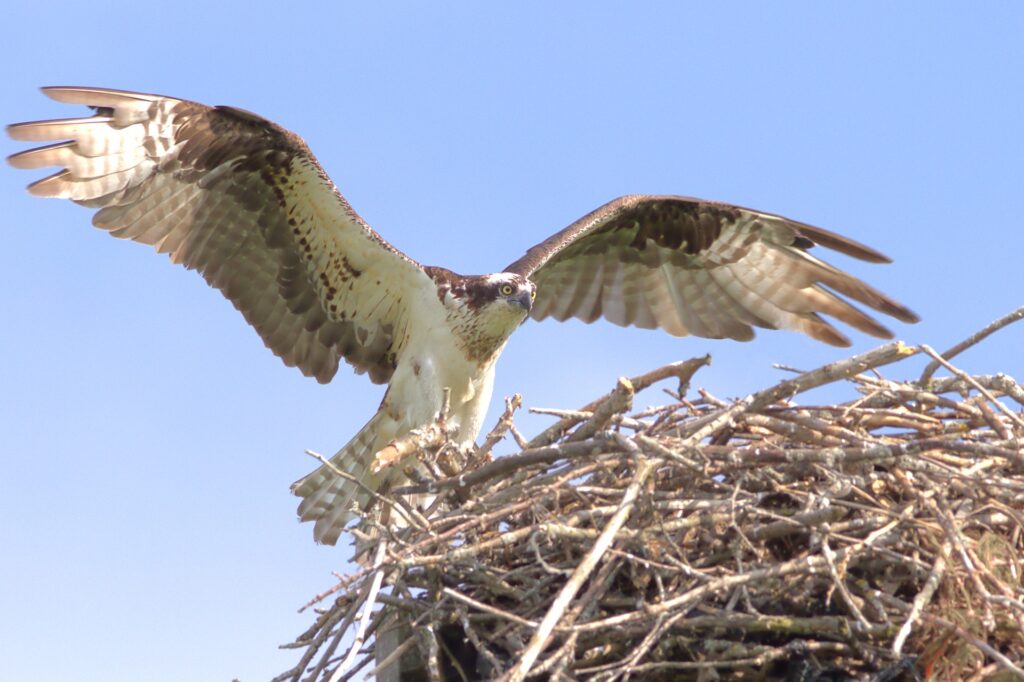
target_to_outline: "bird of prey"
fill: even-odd
[[[342,359],[373,382],[389,384],[377,414],[330,460],[347,478],[325,465],[293,484],[302,521],[315,520],[315,540],[334,545],[344,525],[372,507],[374,493],[402,480],[401,465],[373,471],[374,456],[389,444],[434,421],[448,396],[447,424],[453,442],[466,448],[475,442],[492,393],[495,364],[512,332],[527,319],[605,319],[617,325],[661,329],[673,335],[750,340],[754,327],[795,330],[835,346],[850,345],[847,338],[820,316],[826,314],[874,337],[891,338],[891,332],[841,296],[908,323],[918,321],[915,313],[867,284],[810,254],[815,244],[869,262],[888,262],[879,252],[837,234],[775,215],[728,204],[676,196],[631,195],[605,204],[535,246],[498,273],[468,276],[414,261],[379,236],[346,202],[300,137],[255,114],[229,106],[210,106],[165,96],[87,87],[48,87],[42,92],[60,102],[92,107],[89,117],[12,124],[7,131],[16,140],[53,143],[10,156],[9,163],[19,168],[61,167],[59,172],[28,186],[33,196],[65,198],[97,210],[92,223],[116,237],[142,242],[201,275],[232,302],[276,356],[322,383],[332,379]]]

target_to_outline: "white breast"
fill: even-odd
[[[481,429],[493,390],[494,361],[482,365],[466,357],[445,325],[431,327],[424,338],[410,340],[391,380],[387,398],[389,411],[398,418],[410,429],[425,425],[435,419],[442,408],[445,388],[449,389],[449,403],[448,424],[455,429],[455,437],[460,444],[467,445],[473,443]]]

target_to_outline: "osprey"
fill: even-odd
[[[28,186],[34,196],[66,198],[97,210],[92,223],[114,236],[148,244],[201,275],[229,299],[283,363],[326,383],[334,376],[342,359],[388,389],[376,415],[330,461],[345,477],[325,465],[292,485],[303,521],[315,520],[315,540],[334,545],[345,524],[370,508],[374,493],[401,480],[401,466],[374,472],[375,455],[387,445],[436,419],[448,396],[447,426],[456,445],[474,444],[492,393],[495,364],[511,333],[528,317],[594,321],[600,317],[619,325],[662,329],[673,335],[750,340],[755,327],[797,330],[836,347],[849,345],[848,339],[819,315],[826,314],[871,335],[891,339],[891,332],[837,294],[908,323],[918,321],[915,313],[870,286],[809,254],[815,244],[870,262],[888,262],[879,252],[837,234],[778,216],[732,205],[676,196],[628,195],[607,203],[532,248],[499,273],[468,277],[413,261],[374,232],[340,194],[300,137],[251,112],[162,96],[98,88],[50,87],[42,91],[56,101],[93,107],[91,117],[12,124],[7,131],[16,140],[55,142],[10,156],[10,165],[27,169],[56,166],[63,170]]]

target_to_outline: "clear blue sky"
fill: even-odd
[[[943,348],[1024,302],[1022,197],[1024,146],[1024,10],[1019,3],[684,3],[680,2],[328,3],[224,3],[8,3],[4,10],[1,110],[4,122],[83,115],[37,94],[40,85],[93,85],[156,92],[253,110],[303,135],[349,201],[388,239],[419,261],[473,274],[498,269],[536,242],[614,196],[635,192],[674,193],[726,200],[786,215],[855,237],[891,255],[896,264],[881,267],[833,259],[913,307],[925,320],[915,327],[893,324],[900,338]],[[67,203],[31,199],[22,188],[39,174],[0,169],[2,205],[0,376],[0,680],[265,680],[293,664],[296,653],[276,650],[310,623],[294,610],[346,568],[347,549],[314,546],[310,526],[297,524],[288,485],[315,466],[302,449],[334,453],[376,409],[382,390],[345,370],[326,388],[281,365],[220,294],[141,246],[114,240],[89,226],[90,211]],[[530,406],[576,407],[611,387],[616,378],[710,351],[715,362],[697,381],[719,396],[740,396],[777,380],[773,362],[812,368],[844,354],[791,334],[762,332],[754,343],[711,342],[599,325],[531,323],[517,332],[499,366],[496,397],[519,391]],[[1024,327],[1017,326],[959,360],[971,372],[1003,371],[1024,379]],[[525,417],[523,431],[536,432],[547,420]],[[4,139],[4,156],[25,147]],[[856,351],[878,342],[857,335]],[[638,403],[659,402],[653,391]]]

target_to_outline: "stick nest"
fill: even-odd
[[[468,454],[443,445],[443,428],[418,432],[420,459],[432,474],[388,496],[399,512],[404,494],[434,492],[438,501],[428,519],[414,513],[408,529],[355,529],[367,566],[316,598],[318,620],[290,646],[305,650],[299,665],[276,679],[346,679],[404,658],[420,668],[419,679],[756,680],[1017,680],[1024,657],[1024,392],[1008,375],[968,376],[926,346],[912,348],[896,343],[802,374],[740,400],[723,401],[703,391],[689,394],[689,380],[708,358],[679,363],[619,383],[611,393],[578,411],[559,412],[557,423],[527,443],[513,426],[516,397],[483,446]],[[935,359],[921,378],[904,382],[883,378],[877,368],[920,353]],[[633,411],[634,393],[669,377],[679,382],[662,407]],[[833,382],[849,386],[850,401],[829,405],[801,404],[800,393]],[[518,441],[521,452],[492,460],[489,450],[508,433]],[[393,633],[387,652],[359,648]],[[357,637],[347,656],[339,645],[346,632]],[[941,363],[949,375],[931,378]]]

